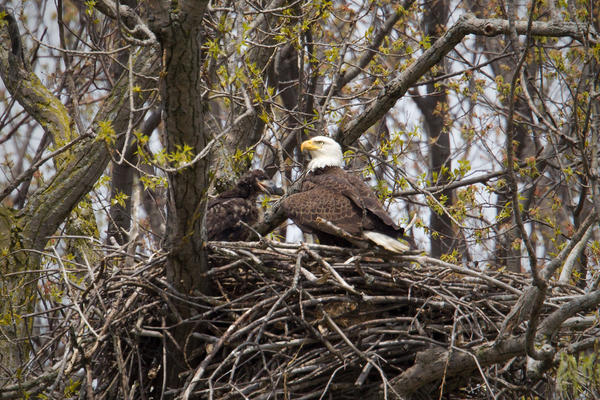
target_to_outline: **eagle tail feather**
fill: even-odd
[[[407,245],[396,239],[382,233],[371,231],[364,231],[363,234],[366,238],[378,245],[390,251],[397,253],[402,253],[407,251],[410,249]]]

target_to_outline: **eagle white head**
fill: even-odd
[[[316,169],[331,166],[343,167],[343,156],[341,146],[334,140],[328,137],[322,136],[317,136],[305,141],[301,145],[301,150],[309,152],[312,158],[308,165],[308,169],[312,171]]]

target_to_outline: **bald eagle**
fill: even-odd
[[[301,150],[310,152],[311,158],[308,167],[309,172],[302,183],[301,191],[285,198],[281,203],[284,213],[298,225],[303,232],[315,234],[321,244],[345,246],[359,243],[352,238],[359,238],[363,244],[365,239],[393,252],[404,252],[410,248],[396,239],[403,236],[404,230],[395,224],[370,187],[359,177],[343,170],[343,157],[340,145],[332,139],[324,136],[317,136],[302,143]],[[348,237],[344,232],[353,236]]]
[[[262,210],[255,204],[259,193],[272,193],[274,189],[268,177],[264,171],[259,169],[248,172],[239,180],[235,187],[222,193],[217,197],[208,202],[205,220],[208,240],[225,241],[244,241],[251,238],[252,233],[241,221],[250,226],[255,225],[262,216]]]

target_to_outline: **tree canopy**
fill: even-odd
[[[600,396],[598,359],[599,252],[598,137],[600,126],[600,13],[595,2],[359,1],[84,1],[10,0],[0,7],[0,330],[0,398],[356,398],[357,394],[371,398],[578,398]],[[397,256],[376,248],[350,249],[307,243],[286,218],[275,195],[260,199],[266,215],[249,242],[207,242],[204,214],[210,198],[232,186],[248,169],[263,168],[288,194],[298,189],[306,161],[298,145],[314,135],[329,135],[342,144],[348,170],[365,178],[398,224],[407,226],[415,250]]]

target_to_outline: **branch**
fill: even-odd
[[[62,146],[74,139],[76,134],[73,130],[72,121],[65,106],[45,87],[37,76],[31,70],[30,66],[25,62],[18,26],[14,17],[5,6],[0,6],[0,75],[9,93],[25,110],[28,114],[38,122],[45,131],[52,135],[54,141],[57,146]]]
[[[576,243],[576,244],[566,259],[563,266],[558,282],[562,284],[568,284],[576,262],[582,253],[587,243],[590,239],[593,232],[592,226],[587,228],[581,240]]]
[[[535,2],[531,5],[530,17],[527,24],[527,43],[516,65],[515,70],[511,79],[509,101],[509,106],[506,131],[506,139],[507,177],[514,218],[514,222],[516,223],[521,239],[524,243],[529,257],[529,265],[534,284],[544,293],[547,285],[539,276],[537,265],[537,259],[532,241],[526,231],[520,207],[519,194],[517,182],[514,170],[515,153],[514,138],[515,123],[514,119],[515,105],[515,94],[521,69],[524,63],[531,45],[531,26],[533,22],[533,9]],[[520,51],[518,43],[514,29],[509,29],[509,35],[515,52]],[[536,320],[532,315],[530,322],[530,326],[534,325]],[[514,22],[511,18],[508,26],[513,26]]]
[[[414,3],[414,0],[404,0],[401,5],[396,6],[396,10],[392,15],[387,18],[382,27],[377,33],[370,44],[368,46],[366,51],[355,64],[357,65],[352,65],[341,73],[336,81],[325,90],[324,93],[331,93],[333,95],[337,95],[344,86],[345,86],[363,71],[364,69],[371,61],[376,54],[382,42],[389,34],[408,8]],[[321,105],[325,104],[325,99],[322,99]]]
[[[557,332],[565,321],[576,314],[585,310],[597,308],[598,304],[600,304],[600,290],[595,291],[590,293],[576,298],[560,306],[559,309],[550,314],[548,317],[543,320],[539,327],[538,336],[541,336],[549,338]]]
[[[542,279],[547,280],[561,266],[568,256],[582,239],[589,228],[598,221],[598,215],[591,213],[586,218],[582,224],[571,238],[571,241],[562,249],[558,255],[547,264],[541,272]]]
[[[520,208],[518,185],[514,171],[514,133],[515,127],[514,116],[517,81],[531,45],[531,31],[535,2],[532,2],[526,29],[527,40],[525,48],[518,61],[511,80],[509,100],[509,107],[506,131],[506,147],[508,171],[507,175],[514,220],[517,226],[521,239],[525,244],[528,254],[530,271],[535,288],[532,292],[532,308],[527,314],[526,351],[529,356],[539,361],[545,361],[551,357],[551,353],[537,350],[534,344],[538,321],[547,290],[547,281],[540,278],[537,263],[537,259],[532,241],[526,231]],[[509,35],[514,52],[520,52],[512,17],[509,17]]]
[[[122,35],[126,40],[131,42],[133,38],[138,39],[133,41],[136,45],[152,45],[157,43],[156,37],[150,29],[142,20],[135,10],[125,4],[119,4],[117,9],[117,4],[110,0],[99,0],[94,5],[94,7],[103,14],[110,18],[117,20],[122,23],[127,32],[131,36]]]
[[[337,134],[336,140],[342,143],[344,147],[351,145],[368,129],[376,122],[383,117],[418,79],[425,74],[469,34],[488,36],[495,36],[509,33],[509,21],[498,19],[483,19],[477,18],[471,14],[463,14],[453,26],[428,49],[403,71],[398,73],[382,90],[375,101],[356,118],[351,121],[348,126]],[[599,39],[597,33],[590,27],[568,22],[545,22],[533,21],[531,28],[531,34],[535,36],[558,37],[571,37],[579,41],[588,41],[592,43],[597,43]],[[527,34],[527,21],[516,21],[514,27],[518,34]]]
[[[481,183],[487,185],[488,181],[499,178],[502,178],[509,172],[505,169],[502,170],[488,173],[473,177],[456,180],[443,185],[437,185],[420,188],[409,178],[407,176],[403,176],[414,189],[408,190],[404,190],[394,191],[392,194],[393,197],[404,197],[413,195],[428,194],[432,194],[465,186]],[[545,167],[550,156],[545,153],[535,158],[535,162],[541,164]],[[529,165],[527,161],[518,163],[518,168],[524,168]]]
[[[54,177],[34,197],[33,195],[20,215],[26,217],[23,231],[26,247],[39,250],[43,249],[49,236],[54,232],[84,195],[90,191],[95,183],[104,171],[111,158],[110,149],[105,141],[91,137],[87,137],[79,142],[73,149],[68,163],[58,170]],[[136,111],[130,110],[127,93],[129,86],[127,73],[120,78],[96,115],[90,131],[96,132],[99,128],[99,123],[109,121],[117,135],[126,131],[131,119],[138,121],[145,111],[137,109],[140,105],[152,96],[153,91],[149,89],[155,86],[156,82],[152,79],[138,79],[135,84],[142,89],[139,96],[135,96],[135,103]],[[158,71],[158,54],[154,48],[147,47],[137,57],[133,68],[139,72],[139,76],[154,76]]]
[[[444,375],[448,378],[460,375],[467,375],[472,371],[478,369],[478,365],[484,367],[507,360],[516,356],[521,355],[525,352],[525,336],[517,336],[501,342],[497,346],[483,345],[469,353],[464,352],[446,351],[439,348],[428,349],[418,353],[414,365],[395,378],[391,379],[392,387],[399,393],[408,397],[420,388],[428,384],[441,380]],[[382,399],[382,390],[377,397]]]

